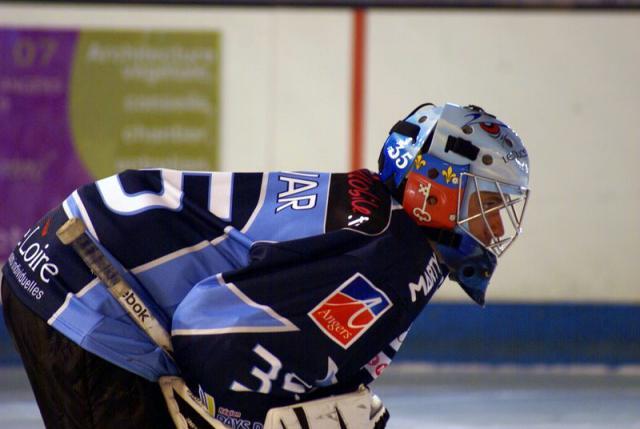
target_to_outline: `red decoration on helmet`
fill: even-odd
[[[407,180],[402,203],[405,211],[420,225],[434,228],[449,229],[453,229],[456,225],[456,216],[459,188],[453,188],[438,183],[412,170],[407,176]]]
[[[485,122],[480,122],[480,127],[486,132],[494,137],[497,137],[500,133],[500,128],[499,124],[495,123]]]

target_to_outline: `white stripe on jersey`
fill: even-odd
[[[246,224],[241,228],[240,232],[245,233],[247,232],[255,220],[262,208],[264,204],[266,198],[267,188],[269,180],[269,174],[263,172],[262,176],[262,180],[259,199],[253,212]]]
[[[62,205],[64,211],[68,218],[78,217],[82,219],[89,234],[93,236],[97,242],[101,242],[96,232],[92,222],[85,207],[76,189],[67,199],[65,199]]]
[[[51,326],[61,314],[65,311],[68,306],[70,301],[73,296],[73,294],[69,292],[66,295],[64,303],[60,306],[54,314],[48,319],[47,323]]]
[[[233,174],[226,172],[216,172],[212,174],[210,187],[209,206],[209,211],[219,218],[225,221],[231,221],[231,210],[233,190]]]
[[[99,180],[95,183],[105,205],[113,212],[124,215],[129,215],[148,210],[151,208],[160,207],[176,211],[181,209],[183,196],[183,172],[169,169],[160,169],[162,180],[162,190],[158,193],[147,191],[140,192],[133,194],[127,193],[123,188],[119,175],[112,176]]]
[[[265,305],[260,304],[254,301],[240,290],[235,284],[226,282],[220,273],[216,275],[216,279],[220,287],[225,287],[232,293],[238,297],[242,302],[248,306],[259,310],[280,323],[280,326],[269,326],[243,325],[242,321],[238,321],[236,325],[214,328],[188,329],[175,329],[171,331],[171,336],[208,335],[215,335],[233,333],[254,333],[299,331],[300,329],[288,319],[282,316],[270,307]]]
[[[99,278],[96,277],[91,281],[84,286],[81,290],[76,293],[76,297],[80,298],[82,297],[97,285],[101,282]]]
[[[397,352],[400,348],[402,344],[408,333],[408,330],[403,333],[397,338],[393,340],[390,344],[390,347]]]
[[[205,248],[211,244],[211,242],[204,240],[192,246],[186,247],[167,254],[159,258],[138,266],[131,269],[130,272],[134,274],[138,274],[184,255],[201,250]]]

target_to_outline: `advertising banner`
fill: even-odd
[[[0,264],[4,260],[28,227],[80,185],[128,168],[163,167],[190,170],[215,170],[218,163],[220,74],[220,35],[216,32],[73,30],[0,29]]]

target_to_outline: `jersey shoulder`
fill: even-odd
[[[346,173],[333,174],[328,199],[329,208],[326,219],[326,230],[348,229],[369,235],[376,235],[382,233],[389,225],[393,200],[389,192],[380,179],[379,175],[364,168]]]
[[[81,217],[94,237],[119,256],[126,267],[134,267],[176,251],[221,237],[229,226],[240,228],[248,221],[259,202],[263,173],[192,172],[164,169],[130,170],[102,179],[78,189],[62,204],[69,217]]]

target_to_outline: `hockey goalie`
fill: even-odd
[[[23,360],[44,421],[47,428],[196,428],[301,429],[384,428],[390,414],[369,387],[395,356],[414,321],[447,277],[458,283],[473,300],[481,305],[498,260],[519,234],[528,195],[529,162],[526,148],[512,129],[477,106],[423,104],[393,126],[380,154],[378,172],[359,170],[346,173],[290,172],[250,173],[198,172],[162,169],[130,170],[79,188],[28,230],[3,267],[2,297],[5,320]]]

